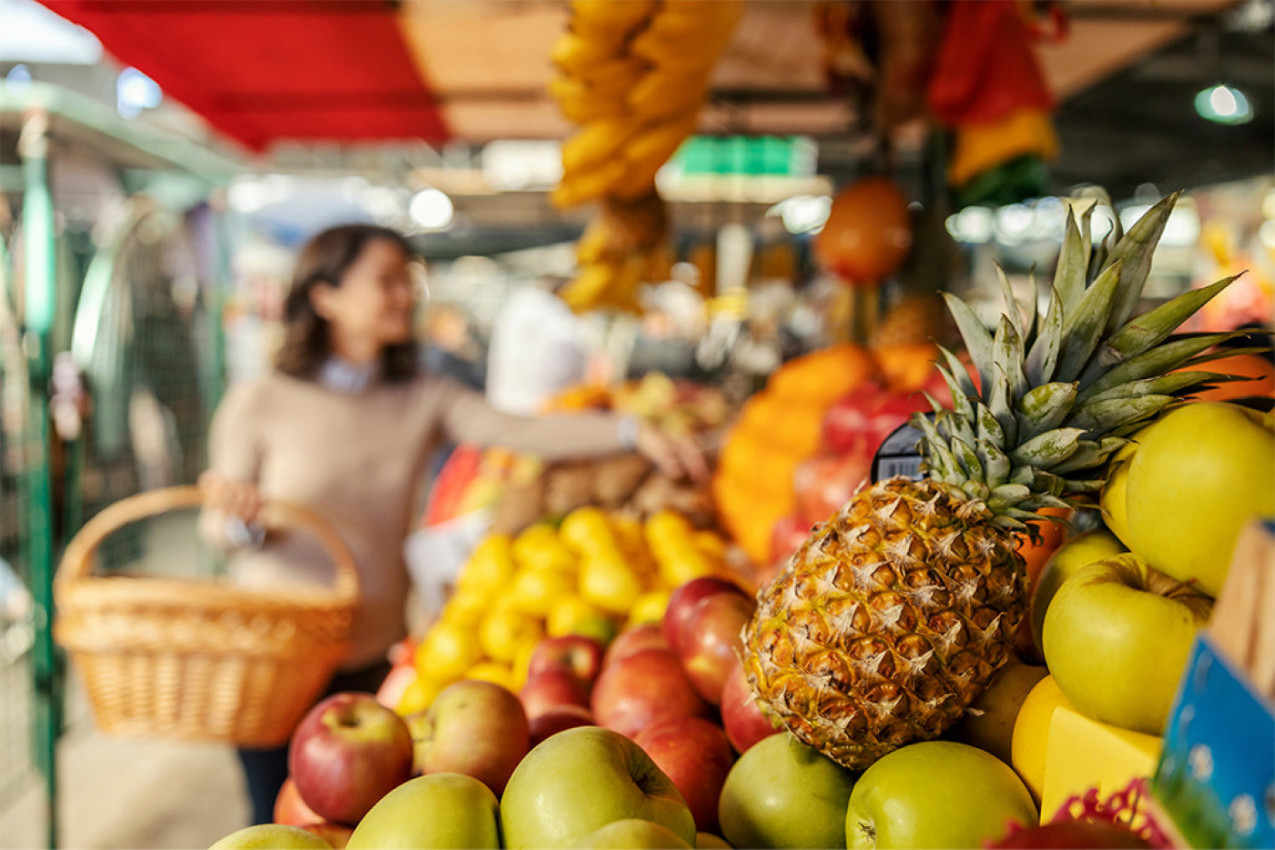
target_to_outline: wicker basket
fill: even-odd
[[[282,745],[325,687],[345,651],[360,588],[354,562],[337,532],[315,512],[293,505],[271,503],[262,508],[261,519],[267,527],[304,529],[317,536],[336,564],[335,582],[331,590],[252,591],[216,582],[129,576],[91,576],[96,551],[107,535],[125,524],[173,510],[200,506],[203,498],[197,488],[181,487],[148,492],[115,503],[90,520],[68,545],[54,584],[58,611],[54,632],[83,678],[97,723],[104,732],[126,736],[227,742],[251,748]]]

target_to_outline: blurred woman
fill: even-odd
[[[410,271],[411,250],[396,231],[367,225],[347,225],[320,232],[301,251],[285,306],[285,338],[271,375],[230,389],[212,422],[210,468],[200,479],[206,494],[205,528],[224,530],[228,521],[251,525],[263,500],[283,500],[309,506],[327,518],[340,533],[358,565],[362,596],[353,627],[350,652],[327,690],[376,690],[388,669],[387,650],[406,635],[405,604],[410,584],[402,547],[412,527],[414,503],[429,457],[445,440],[499,446],[540,454],[544,459],[587,458],[636,449],[669,473],[705,477],[704,459],[692,443],[668,436],[646,424],[602,414],[524,418],[495,412],[480,395],[452,381],[423,373],[412,333],[416,296]],[[300,535],[278,534],[232,558],[232,575],[239,584],[260,587],[330,582],[333,565],[316,541]],[[240,751],[255,823],[270,822],[273,803],[287,772],[286,749]]]

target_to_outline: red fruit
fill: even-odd
[[[756,601],[748,597],[731,593],[720,593],[701,599],[682,633],[679,653],[688,676],[702,697],[714,706],[720,703],[724,686],[733,666],[737,663],[742,647],[741,633],[756,608]]]
[[[865,451],[851,451],[844,454],[816,457],[801,464],[794,473],[794,487],[797,504],[797,515],[802,527],[807,530],[816,523],[824,522],[837,513],[851,498],[860,485],[870,478],[873,454]]]
[[[590,710],[581,706],[569,705],[555,707],[534,718],[530,724],[531,747],[533,748],[547,738],[561,731],[579,726],[596,725]]]
[[[720,708],[726,734],[735,750],[741,754],[758,742],[781,731],[767,719],[758,706],[747,682],[742,661],[737,661],[726,680]]]
[[[878,282],[897,269],[905,257],[912,243],[912,233],[907,201],[896,184],[885,177],[869,177],[844,187],[835,198],[827,221],[813,243],[814,250],[821,263],[851,285],[868,285]]]
[[[277,824],[300,827],[323,822],[323,818],[312,810],[301,797],[293,779],[290,777],[285,780],[276,799],[273,811],[273,822]]]
[[[718,829],[718,805],[721,791],[735,758],[725,734],[717,725],[701,718],[670,718],[648,727],[637,734],[634,740],[669,778],[681,793],[692,813],[698,831],[716,833]]]
[[[398,715],[378,703],[372,694],[347,692],[334,695],[313,706],[293,733],[289,754],[289,772],[306,804],[324,820],[348,824],[356,824],[378,800],[410,777],[413,758],[413,744],[408,727]]]
[[[668,650],[648,649],[606,667],[595,685],[592,697],[593,715],[598,724],[630,737],[651,724],[672,717],[708,717],[712,711],[700,696],[684,671],[678,657]]]
[[[613,665],[626,658],[640,652],[652,649],[669,650],[670,646],[660,625],[655,623],[646,623],[624,630],[613,640],[607,649],[603,661],[603,669]]]
[[[408,687],[419,675],[412,658],[409,655],[407,660],[394,665],[377,691],[376,698],[382,705],[392,710],[398,706]]]
[[[425,711],[409,716],[406,721],[415,742],[415,768],[423,774],[456,773],[470,776],[484,783],[498,796],[502,793],[507,780],[529,749],[529,724],[520,698],[498,684],[477,680],[461,680],[443,689]]]
[[[715,594],[726,593],[747,597],[747,593],[735,583],[725,579],[714,577],[703,577],[689,581],[675,589],[670,597],[663,620],[663,632],[668,647],[677,652],[680,648],[686,626],[700,601]]]
[[[773,564],[781,564],[799,549],[811,532],[812,524],[797,515],[792,515],[781,519],[773,526],[771,544],[771,558]]]
[[[1018,829],[988,847],[995,848],[1072,848],[1078,850],[1085,848],[1107,848],[1111,850],[1123,850],[1127,848],[1147,848],[1151,846],[1145,839],[1128,829],[1114,824],[1078,821],[1064,821]]]
[[[604,647],[594,639],[580,635],[568,635],[560,637],[547,639],[537,645],[530,659],[528,669],[528,679],[534,678],[542,672],[551,669],[564,669],[572,673],[588,685],[593,682],[601,670],[604,653]]]
[[[869,461],[886,437],[909,419],[912,413],[930,410],[930,405],[921,392],[906,394],[893,392],[874,382],[867,382],[841,399],[830,408],[823,421],[823,440],[825,449],[832,454],[859,453],[868,455]]]
[[[562,706],[573,705],[587,707],[589,703],[589,689],[585,682],[568,670],[560,668],[550,668],[529,679],[522,689],[519,695],[528,718],[533,719],[549,710]]]

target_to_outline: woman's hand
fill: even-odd
[[[201,475],[198,483],[205,496],[205,506],[226,516],[238,518],[246,524],[254,523],[263,505],[258,488],[252,483],[230,479],[210,470]]]
[[[710,477],[709,467],[703,451],[697,443],[689,437],[670,434],[644,421],[638,427],[635,445],[638,452],[655,464],[660,471],[673,478],[687,477],[699,484],[707,483]]]

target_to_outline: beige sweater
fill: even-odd
[[[290,501],[313,507],[332,522],[349,547],[359,568],[363,599],[355,622],[351,653],[343,667],[350,670],[383,659],[388,648],[405,634],[405,603],[410,581],[403,554],[428,458],[444,438],[537,453],[548,459],[601,456],[622,450],[617,418],[598,414],[527,419],[496,413],[480,395],[444,378],[423,378],[402,385],[375,382],[363,391],[347,393],[277,374],[230,389],[212,422],[210,467],[223,476],[256,483],[264,498]],[[231,561],[232,576],[242,584],[259,587],[331,581],[332,563],[316,541],[303,533],[272,535],[260,549],[239,551]]]

